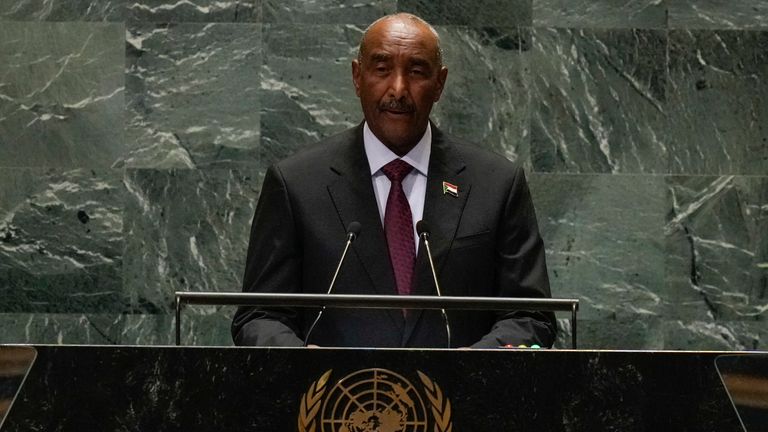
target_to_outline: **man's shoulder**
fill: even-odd
[[[325,167],[334,160],[341,154],[350,150],[350,146],[353,146],[358,137],[359,131],[359,127],[353,127],[332,136],[325,138],[315,143],[310,144],[293,154],[276,163],[276,166],[282,171],[303,171],[310,170],[315,167]]]

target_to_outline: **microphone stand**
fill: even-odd
[[[423,220],[416,223],[416,229],[424,243],[426,249],[432,275],[438,297],[442,297],[441,289],[438,281],[429,243],[428,236],[429,238],[429,230],[425,222]],[[448,348],[451,348],[451,335],[450,326],[445,308],[440,308],[443,317],[446,329]]]
[[[333,288],[349,248],[352,243],[357,237],[359,235],[361,228],[361,223],[354,221],[347,226],[347,240],[342,254],[326,294],[331,294]],[[323,313],[326,309],[326,306],[323,306],[307,332],[304,342],[304,348],[308,345],[309,338],[312,332],[319,321]]]

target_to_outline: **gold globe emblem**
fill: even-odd
[[[402,375],[386,369],[372,368],[351,373],[341,379],[329,390],[327,384],[332,371],[328,371],[311,385],[307,393],[302,397],[298,424],[300,432],[427,432],[431,413],[435,432],[448,432],[452,430],[450,401],[443,396],[439,386],[423,373],[417,371],[422,385],[422,390],[427,399],[431,409],[426,408],[421,391]]]

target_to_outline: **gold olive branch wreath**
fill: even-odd
[[[307,392],[302,396],[300,406],[300,411],[298,419],[298,428],[299,432],[316,432],[317,426],[315,419],[321,406],[322,397],[326,389],[326,385],[331,374],[332,370],[328,370],[316,381],[311,384]]]
[[[452,432],[451,411],[450,399],[444,397],[440,387],[427,376],[420,371],[416,370],[418,375],[425,387],[425,392],[430,402],[435,423],[434,428],[434,432]]]
[[[326,385],[331,374],[332,370],[328,370],[316,381],[311,384],[307,392],[302,395],[298,420],[298,432],[317,432],[317,425],[316,418],[321,405],[322,397],[327,389]],[[452,432],[451,411],[451,407],[450,400],[444,396],[439,386],[427,376],[420,371],[416,371],[419,377],[424,386],[424,390],[430,402],[434,421],[434,432]]]

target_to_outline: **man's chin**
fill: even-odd
[[[392,118],[386,115],[381,115],[375,125],[368,124],[376,136],[389,148],[395,151],[395,148],[401,149],[406,148],[409,150],[414,146],[423,135],[426,129],[426,124],[422,127],[418,126],[415,119],[411,116],[407,116]]]
[[[404,155],[416,145],[421,136],[415,136],[412,134],[404,133],[400,134],[394,133],[385,133],[380,139],[388,148],[400,156]]]

